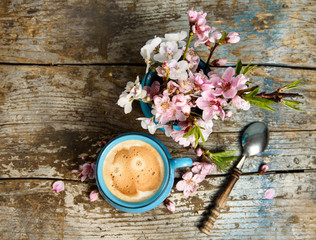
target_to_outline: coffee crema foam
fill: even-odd
[[[106,186],[112,194],[122,200],[130,202],[138,202],[143,201],[151,197],[159,190],[164,178],[164,166],[162,158],[156,149],[146,142],[139,140],[126,140],[116,145],[110,150],[105,159],[103,166],[103,178]]]

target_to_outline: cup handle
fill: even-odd
[[[175,168],[173,169],[184,167],[188,167],[192,166],[192,162],[193,163],[191,158],[179,158],[175,159],[169,159],[171,168]]]

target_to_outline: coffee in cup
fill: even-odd
[[[122,200],[128,202],[141,202],[153,196],[160,188],[164,179],[164,163],[162,158],[158,151],[151,145],[144,141],[132,139],[134,140],[126,140],[119,143],[110,150],[105,158],[102,171],[103,179],[107,188],[113,195]]]

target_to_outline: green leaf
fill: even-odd
[[[264,98],[259,97],[255,97],[259,90],[259,88],[256,88],[256,89],[249,93],[243,96],[243,98],[251,104],[258,107],[268,110],[273,111],[277,111],[270,106],[270,105],[275,104],[275,102],[271,100]]]
[[[259,90],[259,87],[258,87],[251,92],[243,96],[245,100],[246,99],[251,98],[257,94]]]
[[[217,42],[219,44],[223,44],[225,39],[227,35],[227,34],[228,33],[224,32],[223,31],[222,36]]]
[[[242,67],[242,62],[243,61],[239,60],[236,66],[235,74],[236,76],[240,74]]]
[[[276,111],[275,109],[270,106],[270,105],[275,104],[275,102],[271,100],[259,97],[253,97],[246,100],[248,101],[248,102],[253,105],[270,111]]]
[[[199,134],[198,131],[195,131],[195,144],[194,149],[197,147],[199,138]]]
[[[251,63],[249,63],[243,71],[242,74],[245,75],[247,74],[245,73],[247,73],[253,69],[253,68],[257,67],[257,65],[251,66],[250,67]]]
[[[195,127],[194,127],[186,133],[183,137],[186,138],[190,136],[195,133]]]
[[[305,85],[298,86],[299,82],[300,84],[303,79],[301,79],[285,86],[284,88],[287,90],[296,88],[304,86]]]
[[[203,135],[201,131],[200,134],[200,136],[202,140],[203,144],[203,147],[205,147],[205,140]]]
[[[228,157],[233,155],[238,151],[236,150],[232,151],[227,151],[215,153],[211,153],[214,155],[218,157],[223,157],[221,158],[225,157]]]
[[[281,102],[285,105],[298,111],[304,111],[296,106],[298,105],[301,104],[303,104],[302,102],[290,100],[282,99],[282,100]]]
[[[226,167],[232,167],[231,164],[227,163],[235,160],[239,157],[233,156],[231,156],[237,152],[238,151],[227,151],[227,152],[209,153],[209,157],[214,163],[215,164],[219,167],[224,171],[226,171]]]

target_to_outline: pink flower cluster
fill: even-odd
[[[79,170],[74,170],[71,172],[77,174],[79,178],[80,178],[82,182],[86,180],[87,179],[94,179],[95,177],[95,164],[93,163],[84,163],[84,164],[79,166]]]
[[[141,54],[147,64],[146,72],[150,69],[155,69],[161,80],[155,81],[149,86],[141,87],[138,77],[135,83],[129,82],[120,97],[118,103],[124,109],[125,113],[130,112],[133,100],[139,100],[151,104],[153,117],[149,118],[142,117],[137,119],[141,121],[141,126],[152,134],[159,128],[163,128],[167,136],[171,137],[177,142],[185,147],[190,146],[196,147],[198,143],[206,141],[212,131],[213,119],[224,119],[231,116],[232,112],[229,108],[231,105],[239,109],[248,110],[251,105],[239,95],[239,92],[248,88],[247,85],[248,79],[242,74],[235,74],[235,70],[230,67],[223,71],[212,71],[208,72],[199,68],[200,59],[193,48],[187,46],[184,40],[187,36],[185,30],[177,33],[165,34],[164,38],[156,37],[148,41],[145,46],[141,48]],[[206,18],[207,14],[202,11],[198,12],[191,9],[187,12],[190,25],[190,40],[194,35],[198,39],[194,45],[206,44],[212,52],[218,44],[237,43],[240,39],[238,33],[232,32],[224,35],[225,37],[213,27],[206,25]],[[223,59],[215,59],[210,63],[214,66],[222,66],[226,64],[227,60]],[[199,130],[192,129],[199,125]],[[195,134],[188,135],[190,131]],[[177,129],[173,128],[176,123]],[[210,47],[214,44],[213,48]]]
[[[192,170],[188,172],[182,175],[183,180],[179,181],[176,186],[177,191],[183,191],[183,193],[185,197],[189,197],[191,195],[198,189],[199,185],[205,178],[213,169],[214,168],[214,164],[206,163],[195,162],[194,161]]]
[[[194,46],[196,47],[201,44],[204,44],[210,47],[212,43],[215,43],[222,38],[222,34],[213,27],[206,25],[206,18],[207,14],[202,11],[198,12],[192,9],[188,11],[188,17],[190,24],[191,29],[190,29],[198,38],[198,40],[196,41]],[[222,43],[236,43],[240,41],[240,38],[238,33],[234,32],[231,32],[226,35],[225,39],[223,39]]]

